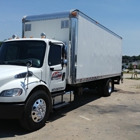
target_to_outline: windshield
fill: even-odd
[[[32,67],[38,67],[38,68],[42,66],[43,64],[44,57],[46,48],[46,45],[44,41],[10,41],[12,42],[7,42],[3,43],[0,49],[0,65],[15,65],[26,66],[27,61],[30,60],[32,61]]]

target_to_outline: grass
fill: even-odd
[[[137,78],[135,74],[135,79],[134,76],[134,72],[132,75],[132,72],[128,72],[130,73],[123,73],[129,75],[123,79],[137,80],[140,80],[140,74],[137,74]],[[132,76],[133,76],[133,77],[132,78]]]
[[[123,72],[123,74],[132,74],[132,72]]]
[[[140,85],[136,85],[136,88],[139,89],[140,89]]]
[[[124,79],[136,80],[140,80],[140,78],[126,78]]]

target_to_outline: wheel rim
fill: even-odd
[[[111,93],[112,91],[112,83],[110,81],[108,87],[108,92]]]
[[[44,100],[43,99],[39,99],[35,101],[32,107],[31,115],[34,122],[38,123],[39,122],[43,119],[46,113],[46,104]]]

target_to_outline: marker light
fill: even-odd
[[[46,38],[46,34],[44,32],[42,33],[41,34],[41,38]]]
[[[76,13],[75,11],[70,14],[75,17],[77,16],[77,11]]]
[[[13,36],[12,34],[12,39],[16,39],[17,37],[17,35],[15,33]]]

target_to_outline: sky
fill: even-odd
[[[0,0],[0,41],[2,41],[8,38],[12,37],[13,34],[17,34],[17,36],[22,37],[22,20],[23,16],[28,15],[35,15],[49,13],[57,12],[66,11],[73,9],[77,9],[79,10],[90,17],[114,32],[123,38],[122,53],[122,55],[136,56],[140,55],[140,0],[11,0]]]

